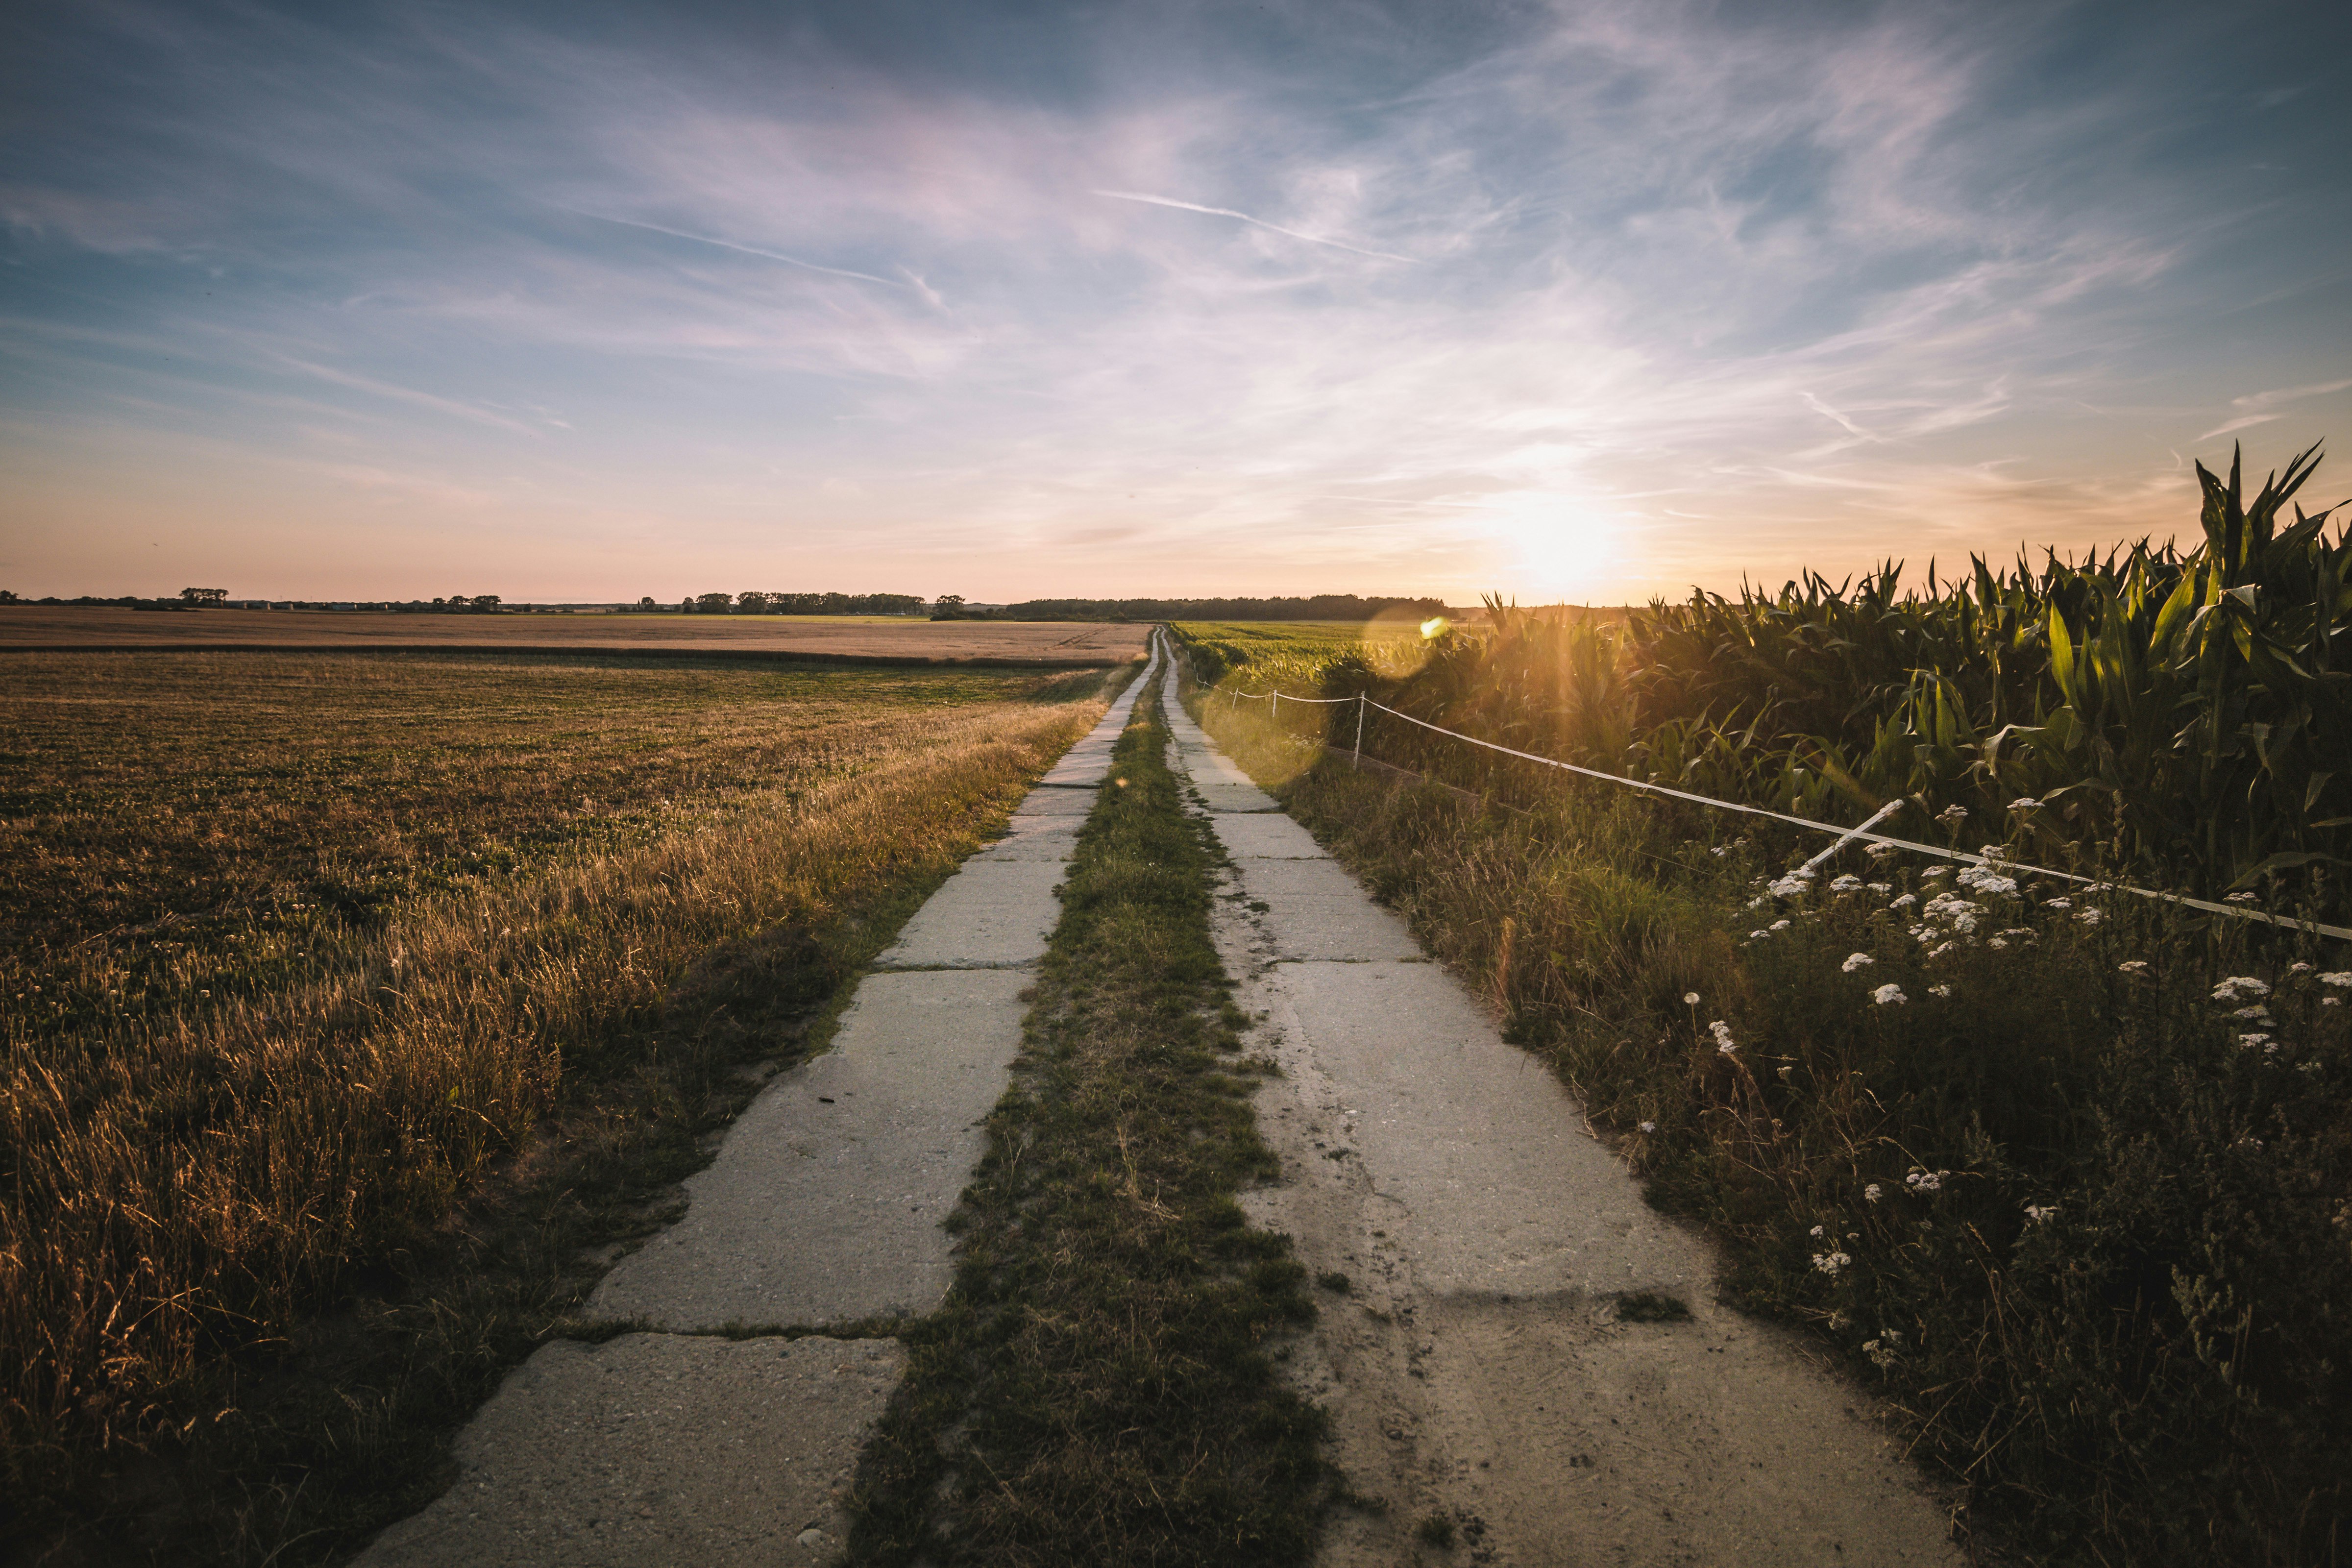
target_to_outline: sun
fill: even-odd
[[[1502,589],[1525,603],[1558,603],[1588,599],[1604,584],[1616,562],[1620,523],[1552,498],[1529,497],[1514,505],[1496,531],[1497,569],[1505,574]]]

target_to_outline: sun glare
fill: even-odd
[[[1605,582],[1615,562],[1617,528],[1610,521],[1551,500],[1531,497],[1497,528],[1498,570],[1507,574],[1502,587],[1528,604],[1588,599]]]

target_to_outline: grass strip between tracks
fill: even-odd
[[[1238,1055],[1240,1019],[1210,937],[1213,845],[1205,824],[1185,813],[1166,760],[1167,734],[1148,694],[1117,751],[1115,775],[1082,832],[1064,891],[1064,914],[1040,973],[1011,1088],[991,1117],[989,1148],[951,1225],[962,1237],[959,1277],[942,1310],[905,1336],[912,1355],[908,1379],[867,1454],[855,1502],[852,1562],[1033,1564],[1299,1563],[1308,1556],[1327,1486],[1322,1414],[1279,1380],[1282,1342],[1316,1311],[1286,1237],[1251,1228],[1234,1198],[1241,1184],[1279,1173],[1276,1157],[1258,1136],[1249,1099],[1258,1068]]]

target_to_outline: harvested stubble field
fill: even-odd
[[[492,615],[226,609],[153,613],[112,606],[35,605],[0,605],[0,649],[238,647],[302,649],[630,650],[670,655],[1081,668],[1140,658],[1146,626],[1095,623],[934,622],[904,617],[634,614],[503,613]]]
[[[1496,610],[1478,635],[1349,646],[1277,627],[1184,626],[1202,722],[1493,1004],[1648,1178],[1654,1203],[1705,1223],[1727,1247],[1741,1306],[1813,1327],[1898,1413],[1915,1453],[1963,1489],[1966,1523],[2037,1563],[2337,1564],[2352,1552],[2352,954],[2339,940],[2027,874],[2020,863],[2197,893],[2290,919],[2343,920],[2345,724],[2333,662],[2352,616],[2352,546],[2284,511],[2303,461],[2254,498],[2208,474],[2203,544],[1996,574],[1906,595],[1889,573],[1846,595],[1822,584],[1636,611],[1620,623]],[[1995,861],[1962,867],[1888,847],[1796,873],[1827,838],[1505,759],[1374,714],[1364,752],[1452,788],[1349,771],[1355,709],[1233,700],[1274,685],[1296,696],[1370,698],[1465,734],[1625,776],[1849,824],[1892,797],[1908,803],[1889,831]]]
[[[95,1557],[170,1542],[183,1560],[305,1560],[328,1552],[429,1492],[446,1429],[593,1283],[581,1249],[642,1229],[762,1072],[808,1048],[843,981],[1101,710],[1102,672],[766,667],[603,658],[12,653],[0,717],[0,1031],[8,1083],[0,1097],[0,1428],[14,1527],[82,1541]]]

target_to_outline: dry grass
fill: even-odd
[[[368,1268],[423,1246],[496,1159],[523,1147],[575,1081],[612,1083],[653,1071],[665,998],[713,950],[782,930],[806,948],[945,873],[1012,806],[1030,777],[1099,714],[1096,679],[873,672],[517,668],[487,663],[47,658],[8,706],[10,837],[0,867],[13,905],[0,1132],[11,1163],[0,1223],[0,1403],[10,1494],[20,1502],[73,1489],[112,1450],[188,1434],[220,1416],[234,1371],[289,1335]],[[818,959],[814,1002],[840,966]]]

